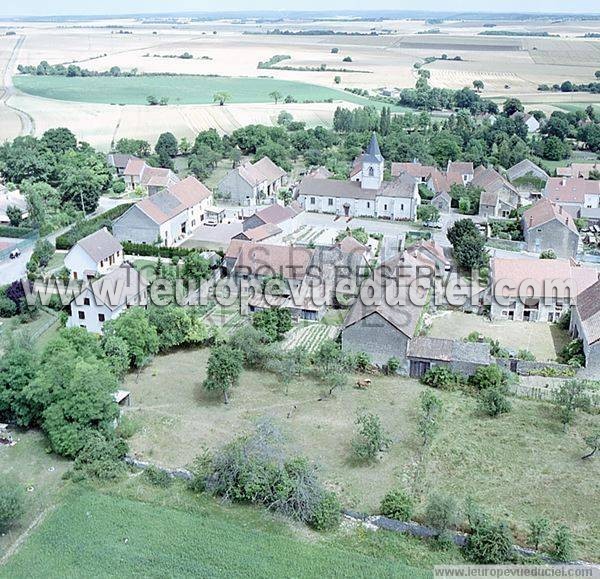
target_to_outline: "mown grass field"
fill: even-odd
[[[355,377],[331,399],[322,400],[325,388],[310,376],[290,385],[287,395],[275,375],[257,371],[244,371],[228,405],[203,389],[208,349],[182,351],[158,357],[137,378],[131,375],[123,387],[132,392],[132,405],[128,412],[141,426],[131,441],[132,451],[161,465],[177,467],[189,464],[203,447],[217,448],[239,434],[251,430],[256,421],[266,417],[278,424],[285,434],[291,451],[303,454],[319,465],[322,478],[339,493],[345,506],[364,512],[377,512],[384,493],[399,485],[412,489],[421,444],[417,431],[419,395],[426,388],[413,379],[372,375],[373,385],[366,391],[353,388]],[[440,432],[425,463],[418,494],[417,517],[422,513],[429,495],[443,489],[462,503],[468,496],[496,516],[508,520],[517,536],[524,540],[529,520],[543,515],[556,524],[565,523],[573,530],[579,556],[597,559],[600,552],[600,511],[599,494],[600,460],[580,460],[587,450],[583,440],[599,417],[580,413],[568,433],[564,433],[553,404],[514,398],[512,412],[495,419],[482,415],[474,398],[459,392],[437,392],[446,406]],[[378,463],[362,466],[353,462],[350,447],[357,412],[363,409],[377,414],[394,443]]]
[[[340,548],[330,543],[294,538],[275,525],[278,532],[257,528],[249,520],[243,521],[206,513],[202,516],[188,511],[93,492],[77,491],[42,524],[18,553],[12,557],[4,568],[0,568],[0,577],[121,577],[125,576],[180,577],[360,577],[368,576],[417,578],[430,576],[429,572],[406,566],[397,561],[372,556]]]
[[[96,77],[18,76],[14,77],[14,85],[24,92],[37,96],[59,100],[108,104],[139,105],[147,104],[147,97],[151,95],[160,98],[167,97],[171,105],[184,104],[213,104],[213,94],[219,92],[226,92],[230,94],[232,103],[264,103],[273,102],[270,92],[277,91],[283,96],[292,95],[298,102],[309,101],[322,101],[328,99],[364,105],[372,103],[368,99],[343,91],[307,83],[266,78],[208,77],[187,75],[181,76]]]

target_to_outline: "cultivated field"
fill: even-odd
[[[208,350],[192,350],[159,357],[137,377],[132,375],[123,387],[132,392],[133,403],[128,412],[142,426],[130,443],[137,455],[164,465],[182,466],[190,462],[202,447],[216,448],[251,427],[260,418],[269,417],[282,427],[291,447],[320,464],[323,478],[339,492],[347,506],[364,511],[376,511],[384,492],[398,484],[410,486],[414,478],[419,445],[416,422],[419,396],[424,387],[411,379],[375,376],[369,391],[356,390],[350,384],[331,399],[319,401],[323,394],[323,387],[308,377],[291,385],[287,397],[274,375],[245,370],[228,406],[202,389]],[[600,506],[597,501],[600,461],[580,461],[586,447],[581,439],[591,427],[592,417],[582,414],[567,434],[563,432],[554,408],[549,404],[513,398],[513,412],[496,419],[481,416],[474,399],[458,393],[439,392],[445,406],[445,415],[440,435],[425,466],[422,481],[423,496],[441,488],[462,500],[469,496],[496,515],[508,518],[518,534],[523,534],[530,519],[540,515],[567,524],[574,530],[581,556],[595,558],[600,549]],[[359,408],[378,413],[394,444],[380,462],[371,466],[358,466],[351,460],[350,447],[356,414]]]
[[[402,547],[409,548],[416,541],[396,540],[400,549],[390,558],[344,548],[344,537],[340,538],[337,545],[315,536],[313,540],[291,534],[284,524],[273,522],[267,526],[268,515],[261,517],[260,512],[240,509],[229,516],[225,509],[207,505],[206,499],[178,495],[173,488],[168,492],[175,500],[157,491],[150,491],[139,501],[88,491],[74,491],[69,498],[40,528],[0,572],[3,577],[20,577],[113,576],[118,568],[118,576],[198,576],[220,578],[252,576],[256,578],[322,576],[331,575],[332,568],[343,577],[362,577],[369,575],[380,577],[423,578],[432,576],[429,572],[402,564]],[[430,554],[431,564],[461,561],[458,555]]]
[[[0,37],[0,68],[5,66],[18,38],[24,39],[13,63],[31,65],[46,59],[50,64],[72,64],[102,72],[118,65],[122,70],[136,69],[141,73],[174,73],[180,75],[216,75],[235,78],[158,79],[32,79],[18,78],[17,85],[41,95],[73,99],[77,105],[20,93],[10,97],[9,103],[32,116],[36,135],[51,126],[68,126],[84,139],[106,150],[114,137],[127,136],[154,139],[162,132],[170,129],[180,138],[212,126],[225,133],[249,123],[273,123],[282,107],[310,125],[329,124],[336,105],[308,104],[273,106],[264,87],[281,82],[313,101],[326,94],[350,104],[363,101],[337,89],[349,88],[413,87],[416,79],[414,64],[446,53],[448,58],[427,64],[434,87],[462,88],[481,78],[486,85],[482,95],[500,99],[515,95],[549,112],[558,103],[578,104],[598,101],[597,95],[537,92],[538,83],[592,82],[600,60],[600,40],[581,38],[586,33],[600,31],[599,21],[495,21],[496,29],[517,32],[547,32],[561,37],[480,36],[487,28],[477,21],[447,21],[435,26],[416,20],[393,20],[372,22],[318,21],[282,21],[275,24],[229,21],[161,23],[139,20],[85,21],[73,25],[61,23],[0,23],[7,28],[14,25],[17,35]],[[18,135],[21,125],[16,114],[2,105],[0,111],[0,140]],[[285,30],[327,30],[362,33],[358,35],[267,35],[263,32],[275,27]],[[209,103],[218,84],[231,88],[234,103],[225,108],[186,103]],[[169,106],[155,110],[143,105],[152,85],[171,97]],[[279,66],[317,70],[257,69],[257,64],[279,54],[291,56]],[[85,97],[79,86],[93,87]],[[438,34],[422,34],[433,28],[440,29]],[[345,68],[348,72],[333,72],[334,68]],[[341,76],[341,84],[335,84],[334,76]],[[129,103],[123,108],[109,103]],[[187,52],[192,58],[176,58]],[[163,89],[154,83],[167,84]]]

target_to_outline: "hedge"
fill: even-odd
[[[35,232],[35,229],[28,227],[17,227],[9,225],[2,225],[0,228],[0,237],[11,238],[25,238],[29,236]]]
[[[94,233],[104,227],[106,227],[112,232],[112,222],[119,217],[133,205],[133,203],[127,203],[115,207],[96,217],[79,223],[75,225],[68,231],[56,239],[56,249],[63,250],[67,250],[74,246],[79,240]]]
[[[168,247],[144,244],[140,243],[122,242],[125,255],[150,256],[159,256],[167,258],[180,257],[184,257],[195,251],[203,251],[202,249],[198,250],[194,249],[179,247]]]

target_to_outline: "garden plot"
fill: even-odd
[[[247,323],[248,318],[240,314],[239,310],[220,308],[214,308],[203,318],[203,322],[210,326],[221,327],[228,336],[233,334],[238,329]]]
[[[327,340],[334,340],[338,335],[340,331],[340,327],[321,324],[316,324],[307,326],[299,326],[293,329],[289,332],[283,345],[284,350],[290,350],[297,347],[302,347],[310,353],[316,351],[323,342]]]

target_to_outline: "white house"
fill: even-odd
[[[521,118],[527,127],[529,134],[534,133],[538,131],[540,127],[539,121],[532,115],[528,113],[520,112],[515,112],[510,118],[516,119]]]
[[[206,211],[212,204],[212,192],[194,177],[190,176],[183,180],[172,185],[167,189],[143,199],[134,205],[113,223],[113,233],[118,240],[146,244],[154,244],[159,240],[165,246],[169,247],[173,246],[186,237],[199,226],[204,219]]]
[[[122,264],[124,258],[123,247],[118,241],[105,227],[82,239],[73,246],[67,254],[64,261],[65,266],[70,272],[73,279],[83,280],[105,275]]]
[[[307,211],[333,214],[346,217],[372,217],[397,220],[415,220],[421,200],[418,190],[418,179],[408,173],[404,173],[392,180],[384,182],[384,160],[381,154],[375,133],[373,133],[367,151],[356,159],[349,180],[345,181],[307,176],[300,183],[298,194],[298,201]]]
[[[124,263],[119,268],[115,269],[105,276],[90,283],[85,281],[82,292],[70,303],[70,313],[67,323],[67,327],[81,327],[92,333],[102,333],[104,324],[108,321],[115,319],[130,307],[137,306],[145,306],[147,302],[147,292],[148,282],[130,264]]]

